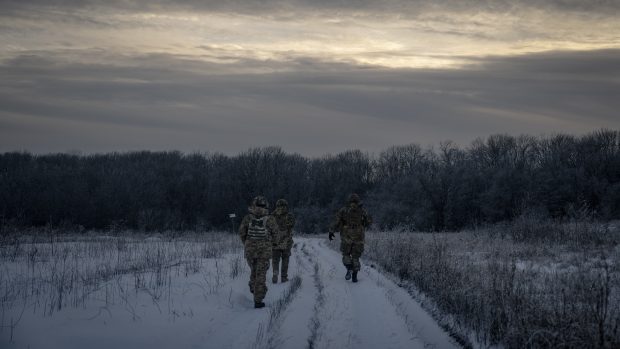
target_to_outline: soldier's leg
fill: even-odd
[[[253,293],[254,291],[254,286],[256,275],[256,262],[255,264],[256,259],[252,259],[248,258],[246,260],[250,268],[250,277],[249,284],[250,292]]]
[[[272,279],[273,283],[277,283],[277,280],[279,267],[281,255],[281,250],[276,249],[272,249],[272,264],[273,274]]]
[[[291,255],[291,251],[292,250],[288,249],[282,251],[282,258],[281,273],[281,277],[283,282],[288,281],[288,270],[289,260]]]
[[[359,270],[361,269],[360,258],[364,249],[364,247],[363,243],[355,243],[352,248],[352,255],[351,253],[353,267],[352,280],[354,283],[358,282],[358,278],[357,278]]]
[[[341,244],[340,248],[342,253],[342,261],[347,270],[345,277],[346,280],[350,280],[352,271],[352,266],[351,251],[352,245],[350,241],[342,240],[341,238]]]
[[[351,254],[352,244],[347,242],[341,242],[342,261],[344,266],[349,270],[352,269],[352,261]]]
[[[360,260],[359,260],[364,250],[364,244],[362,243],[354,243],[352,246],[351,253],[352,267],[354,272],[355,272],[359,271],[361,267]]]
[[[267,291],[266,278],[267,271],[270,263],[269,259],[264,259],[260,258],[262,259],[257,259],[255,280],[254,287],[255,287],[254,292],[254,299],[255,303],[262,302],[265,296]]]

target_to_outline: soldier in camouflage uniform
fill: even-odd
[[[341,238],[341,243],[340,248],[343,256],[342,261],[347,270],[345,277],[346,281],[352,278],[352,282],[358,282],[357,275],[361,267],[359,259],[363,253],[364,247],[364,243],[365,229],[369,227],[372,222],[371,218],[367,212],[362,206],[360,197],[354,193],[349,196],[348,205],[340,209],[330,227],[329,236],[330,241],[334,238],[334,232],[339,230]]]
[[[267,291],[266,280],[266,276],[272,254],[272,242],[277,230],[277,225],[274,218],[269,215],[267,200],[262,196],[258,196],[253,199],[252,205],[249,208],[249,214],[244,217],[240,225],[239,232],[242,241],[244,245],[245,258],[251,269],[251,274],[249,284],[250,290],[254,295],[255,308],[261,308],[265,306],[263,300]]]
[[[287,201],[283,199],[279,199],[276,203],[276,208],[272,213],[272,215],[276,220],[278,227],[273,243],[272,260],[273,275],[272,279],[273,283],[277,283],[278,279],[278,271],[280,270],[281,282],[285,282],[288,281],[288,270],[289,258],[291,254],[291,250],[293,243],[292,232],[295,222],[294,216],[288,212],[288,205]],[[280,258],[282,262],[280,269]]]

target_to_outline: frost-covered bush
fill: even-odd
[[[585,233],[578,230],[582,225],[576,223],[560,227],[546,226],[560,232],[562,239],[516,239],[510,230],[523,231],[523,222],[518,222],[503,235],[494,230],[457,233],[420,233],[386,232],[367,234],[366,258],[375,262],[401,280],[402,285],[411,289],[440,320],[465,342],[483,345],[501,344],[508,348],[616,348],[620,346],[620,249],[612,237],[607,237],[604,244],[576,245]],[[606,231],[604,227],[596,227],[588,223],[587,228],[617,237],[618,232]],[[570,242],[560,244],[568,233]],[[528,226],[532,230],[545,228]]]
[[[524,242],[537,243],[544,242],[570,245],[574,247],[581,246],[604,245],[615,245],[620,243],[619,235],[607,224],[602,224],[589,220],[571,220],[558,222],[540,215],[532,214],[525,214],[512,221],[498,224],[486,229],[492,234],[509,237],[516,242]]]
[[[205,294],[217,292],[227,278],[237,276],[244,271],[245,263],[241,263],[241,243],[236,235],[224,233],[170,233],[151,235],[142,235],[133,233],[110,235],[92,234],[70,235],[49,234],[40,231],[35,234],[14,235],[10,238],[0,239],[0,333],[12,339],[12,331],[18,324],[22,308],[31,313],[50,316],[64,308],[83,308],[94,302],[101,305],[101,309],[106,309],[110,306],[123,304],[134,317],[138,317],[128,299],[140,293],[149,295],[155,304],[171,298],[170,290],[179,279],[198,274]]]

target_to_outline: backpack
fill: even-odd
[[[362,208],[358,206],[356,207],[349,207],[346,212],[345,217],[345,225],[349,226],[350,227],[356,227],[363,226],[365,222]]]
[[[248,237],[253,240],[262,240],[267,239],[267,227],[266,222],[269,216],[264,216],[260,218],[252,218],[249,224],[248,231]]]

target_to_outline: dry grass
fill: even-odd
[[[398,232],[368,233],[365,258],[372,260],[401,280],[403,286],[409,287],[413,294],[424,295],[426,306],[466,344],[477,346],[500,344],[508,348],[620,348],[620,233],[606,225],[591,223],[572,223],[558,224],[521,219],[513,224],[459,233],[412,233]]]
[[[130,233],[113,236],[87,235],[61,235],[54,232],[31,232],[27,234],[3,235],[0,244],[0,333],[12,341],[13,331],[19,324],[20,309],[27,308],[29,312],[43,316],[50,316],[66,307],[84,308],[93,301],[100,305],[103,312],[113,305],[122,305],[131,313],[135,320],[139,318],[129,300],[139,292],[150,295],[160,312],[174,316],[174,310],[171,306],[171,289],[178,278],[202,273],[204,295],[217,292],[227,279],[238,277],[243,266],[239,257],[219,260],[226,253],[240,254],[241,245],[236,235],[221,233],[179,233],[148,236]]]

